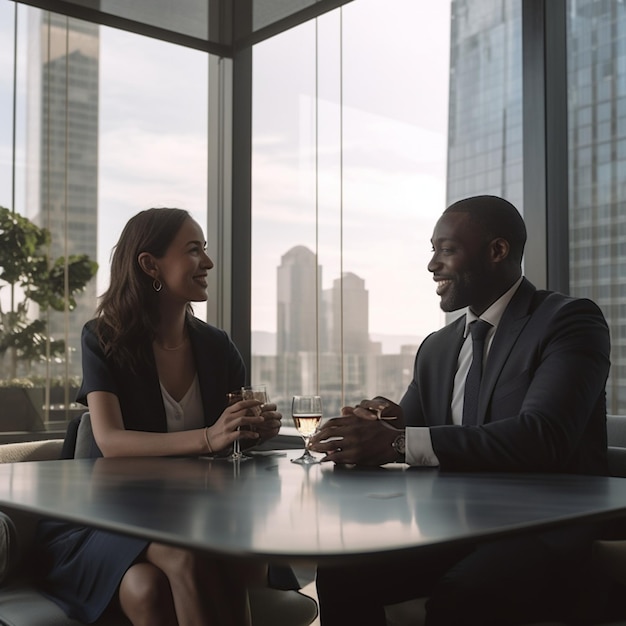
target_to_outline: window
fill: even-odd
[[[48,336],[65,342],[65,352],[45,359],[21,359],[14,368],[9,353],[0,356],[1,377],[5,385],[15,385],[14,377],[34,387],[33,416],[11,430],[26,430],[59,422],[84,409],[72,403],[81,374],[80,336],[82,325],[94,315],[98,297],[108,286],[110,254],[125,222],[138,211],[153,206],[176,206],[188,209],[201,225],[206,224],[208,151],[207,124],[208,54],[10,2],[0,5],[0,53],[0,205],[13,209],[51,232],[50,257],[87,253],[101,268],[78,298],[76,310],[50,314],[47,320]],[[7,288],[0,291],[3,312],[10,309]],[[28,312],[30,319],[47,316],[31,306]],[[198,316],[205,317],[206,305],[196,308]],[[16,56],[12,44],[17,36]]]
[[[340,407],[380,393],[398,401],[412,378],[412,360],[420,340],[445,322],[426,266],[430,257],[430,239],[435,221],[445,207],[450,4],[410,0],[394,0],[384,5],[372,0],[360,0],[254,47],[253,185],[252,382],[267,382],[284,415],[289,415],[291,395],[319,391],[324,398],[326,415],[337,414]],[[273,379],[259,380],[261,366],[266,377],[269,358],[275,359]]]
[[[571,137],[577,138],[569,144],[570,155],[569,190],[570,200],[570,290],[573,295],[590,297],[596,300],[606,315],[612,338],[612,368],[607,389],[608,413],[626,413],[623,389],[625,382],[618,374],[626,362],[626,347],[622,341],[626,320],[620,307],[613,306],[622,289],[615,286],[615,281],[622,275],[618,253],[623,235],[619,224],[623,221],[622,161],[614,161],[626,155],[626,129],[623,123],[623,99],[619,99],[618,84],[612,78],[623,75],[622,68],[626,59],[623,40],[626,33],[626,9],[622,3],[602,3],[602,17],[590,17],[592,8],[600,9],[600,4],[591,0],[568,1],[568,117]],[[595,135],[590,124],[593,119],[597,127]],[[584,260],[584,266],[577,267],[578,259]],[[583,221],[575,217],[584,214],[587,218]],[[580,97],[581,92],[588,95],[584,99]]]

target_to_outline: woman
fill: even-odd
[[[245,369],[240,354],[226,333],[193,317],[190,303],[207,300],[207,273],[214,265],[208,256],[202,230],[186,211],[170,208],[144,210],[129,220],[112,256],[110,286],[101,299],[95,319],[85,325],[82,338],[83,381],[77,400],[89,407],[95,441],[103,456],[150,456],[211,454],[227,451],[238,438],[254,444],[277,435],[281,417],[274,405],[263,405],[261,416],[250,415],[248,409],[261,404],[253,399],[227,406],[227,393],[245,384]],[[92,624],[106,609],[120,607],[134,626],[231,624],[236,626],[250,624],[246,587],[263,579],[265,568],[236,565],[154,542],[48,520],[40,525],[38,540],[48,563],[43,590],[71,616]]]

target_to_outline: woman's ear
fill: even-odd
[[[158,267],[155,259],[151,253],[143,252],[139,254],[137,259],[139,265],[144,272],[148,275],[153,278],[158,278]]]

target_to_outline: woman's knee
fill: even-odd
[[[171,618],[174,614],[171,592],[167,577],[159,568],[149,562],[137,563],[130,567],[122,579],[119,591],[119,597],[121,608],[133,624],[172,624]]]
[[[189,550],[157,543],[153,543],[148,546],[146,553],[146,559],[151,563],[164,572],[168,577],[175,576],[182,576],[192,574],[196,572],[201,561],[197,554]]]

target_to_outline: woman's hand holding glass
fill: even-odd
[[[263,419],[263,409],[268,403],[269,399],[267,394],[265,385],[248,385],[242,387],[240,391],[240,396],[243,401],[255,401],[259,403],[248,408],[248,413]],[[252,458],[242,452],[239,437],[233,441],[233,451],[230,460],[235,461],[244,461]],[[249,429],[255,432],[255,427],[250,425]],[[240,431],[243,426],[240,426]],[[257,426],[260,426],[260,422]]]
[[[282,415],[279,411],[278,413],[276,404],[269,402],[261,406],[261,415],[263,418],[263,422],[254,425],[254,429],[259,435],[259,439],[253,442],[254,445],[270,439],[277,435],[281,426]]]
[[[261,404],[258,400],[235,400],[233,404],[229,405],[214,424],[206,431],[213,453],[218,453],[234,445],[234,442],[241,439],[250,440],[254,443],[258,442],[260,436],[257,430],[264,422],[263,415],[253,414],[253,409],[257,409]],[[243,427],[251,427],[251,429],[240,429]]]
[[[278,412],[276,404],[270,402],[266,392],[262,391],[253,391],[251,388],[247,393],[251,396],[257,397],[261,402],[263,397],[265,397],[265,402],[257,407],[252,407],[249,411],[255,413],[260,411],[260,415],[263,419],[263,421],[248,427],[259,434],[259,438],[254,440],[246,439],[241,440],[239,453],[243,456],[241,449],[246,449],[255,446],[276,436],[281,428],[282,413]],[[247,394],[244,390],[244,398]]]
[[[227,394],[227,401],[228,405],[214,425],[208,428],[206,432],[210,446],[209,454],[216,454],[218,458],[229,460],[243,460],[252,458],[241,453],[241,448],[250,448],[277,435],[281,426],[282,414],[278,412],[276,404],[267,401],[267,395],[263,389],[260,396],[258,390],[252,391],[235,390]],[[226,457],[219,454],[231,446],[233,452]]]

